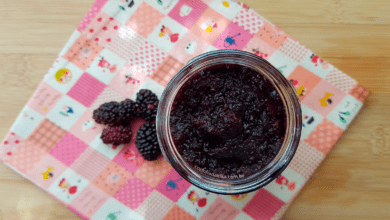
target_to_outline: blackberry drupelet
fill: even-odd
[[[137,117],[138,117],[139,114],[138,109],[136,104],[133,100],[129,99],[125,99],[125,100],[119,103],[119,106],[117,110],[118,117],[122,124],[127,125],[129,124],[131,120]]]
[[[141,155],[143,156],[145,160],[151,161],[156,160],[161,153],[157,138],[156,127],[155,123],[145,123],[145,124],[141,126],[137,133],[136,140],[135,139],[136,146]]]
[[[112,101],[113,102],[108,102],[103,104],[93,111],[93,118],[96,122],[96,123],[108,125],[119,125],[120,123],[120,121],[118,115],[118,109],[120,105],[118,102]]]
[[[127,144],[131,142],[133,135],[132,137],[132,132],[130,127],[129,126],[125,126],[119,125],[121,126],[109,126],[104,129],[101,136],[103,143],[108,144],[118,145],[123,144]]]
[[[137,94],[136,102],[140,111],[140,115],[145,121],[149,122],[153,122],[156,118],[159,101],[157,96],[152,91],[144,89],[141,89]]]

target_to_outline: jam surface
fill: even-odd
[[[271,162],[279,151],[284,140],[286,129],[286,115],[284,106],[279,94],[269,80],[253,69],[234,64],[211,66],[196,74],[183,85],[174,100],[170,117],[170,127],[173,140],[176,147],[184,159],[197,170],[222,179],[235,179],[249,176],[257,172]]]

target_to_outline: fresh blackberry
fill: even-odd
[[[123,144],[127,144],[131,142],[133,135],[132,137],[132,133],[130,127],[120,125],[122,126],[109,126],[103,130],[101,137],[103,143],[108,144],[118,145]]]
[[[108,125],[116,125],[120,124],[120,120],[118,120],[118,109],[120,105],[118,102],[112,101],[113,102],[108,102],[103,104],[97,109],[93,111],[93,118],[96,122],[96,123]]]
[[[157,138],[156,127],[155,123],[145,123],[145,124],[141,126],[137,133],[136,140],[135,139],[136,146],[141,155],[143,156],[145,160],[151,161],[156,160],[161,153]]]
[[[117,110],[118,118],[122,123],[122,124],[126,125],[130,123],[131,120],[137,117],[138,117],[139,112],[136,104],[133,100],[129,99],[125,99],[125,100],[119,103],[119,106]]]
[[[136,102],[140,111],[140,116],[145,120],[148,122],[154,122],[156,118],[159,101],[157,96],[152,91],[144,89],[142,89],[137,93],[137,97]]]

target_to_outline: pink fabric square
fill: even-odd
[[[256,220],[270,220],[278,211],[284,204],[284,202],[280,200],[264,189],[260,189],[258,192],[252,199],[244,208],[243,211]]]
[[[114,93],[118,94],[113,97],[113,98],[122,97],[131,98],[139,89],[146,79],[145,73],[142,69],[142,68],[136,65],[130,65],[125,65],[115,76],[111,81],[109,85],[109,87],[105,88],[110,90],[103,92],[107,93],[106,92]],[[108,96],[108,93],[107,95],[104,96]]]
[[[141,204],[152,192],[154,190],[145,183],[136,177],[133,177],[127,182],[117,194],[113,196],[116,199],[121,202],[128,207],[134,210],[135,209]]]
[[[0,160],[6,161],[13,153],[15,153],[18,147],[21,146],[24,140],[23,138],[13,132],[8,132],[5,137],[3,141],[4,142],[0,142]]]
[[[102,12],[100,12],[100,13],[96,15],[88,26],[82,33],[84,35],[93,40],[98,44],[103,47],[105,46],[112,41],[112,36],[116,34],[122,25],[121,24],[121,23],[113,18],[109,17],[106,13]]]
[[[276,49],[260,39],[256,37],[253,37],[248,43],[243,50],[249,52],[268,60],[275,51]]]
[[[238,215],[240,211],[232,205],[223,199],[219,197],[214,202],[201,217],[201,220],[215,219],[234,220],[237,215]]]
[[[50,152],[50,154],[66,165],[69,166],[79,157],[79,155],[83,153],[88,146],[82,141],[70,133],[67,133],[57,144]]]
[[[138,169],[138,168],[142,166],[145,160],[143,158],[136,148],[135,139],[138,129],[146,122],[142,119],[138,118],[133,120],[130,126],[134,137],[130,144],[126,145],[115,157],[113,161],[131,173],[135,173]]]
[[[106,85],[87,73],[84,73],[72,88],[67,94],[69,96],[82,104],[87,107],[89,107],[100,94],[104,89]]]
[[[171,11],[168,15],[169,16],[187,28],[191,28],[192,26],[198,19],[201,15],[207,8],[208,6],[200,0],[180,0]]]
[[[213,46],[217,47],[219,49],[233,49],[242,50],[252,38],[254,35],[250,33],[243,28],[232,22],[231,22],[214,43]]]
[[[67,207],[74,211],[78,210],[77,211],[76,213],[86,217],[91,218],[103,205],[110,197],[105,193],[98,188],[93,185],[94,184],[90,184],[70,203],[71,204]]]
[[[70,168],[71,168],[83,177],[90,181],[94,180],[106,166],[110,163],[109,159],[98,152],[91,148],[87,148],[76,160],[71,166]]]
[[[148,76],[152,74],[157,68],[160,63],[164,60],[167,55],[167,54],[160,50],[158,46],[153,45],[151,42],[145,41],[143,45],[141,47],[140,46],[138,51],[134,53],[135,57],[130,58],[128,64],[135,67],[139,67],[141,71],[145,73]]]
[[[100,11],[106,3],[109,0],[96,0],[95,2],[87,13],[83,19],[79,24],[77,28],[77,29],[79,32],[83,32],[83,31],[88,25],[92,20]]]
[[[187,190],[191,185],[191,184],[184,179],[173,169],[168,173],[168,175],[163,178],[157,186],[156,189],[161,193],[174,202],[177,202],[180,198]]]
[[[28,106],[37,112],[44,116],[46,116],[56,104],[62,97],[62,93],[43,81],[42,81],[32,96],[27,104]]]

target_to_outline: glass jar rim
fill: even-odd
[[[299,100],[294,88],[280,72],[267,61],[260,57],[248,52],[236,50],[218,50],[205,53],[198,56],[189,61],[172,79],[168,84],[163,92],[157,114],[156,125],[158,140],[164,157],[179,174],[190,183],[198,187],[211,192],[222,194],[241,194],[256,190],[264,186],[280,175],[292,159],[297,149],[300,140],[302,124],[302,115]],[[283,100],[286,112],[287,122],[285,139],[281,148],[278,154],[267,166],[251,176],[237,179],[223,179],[212,176],[196,169],[188,164],[181,156],[174,144],[171,136],[169,123],[170,119],[170,111],[174,100],[182,85],[195,74],[206,67],[221,64],[229,64],[231,63],[249,67],[255,70],[267,78],[274,86]]]

